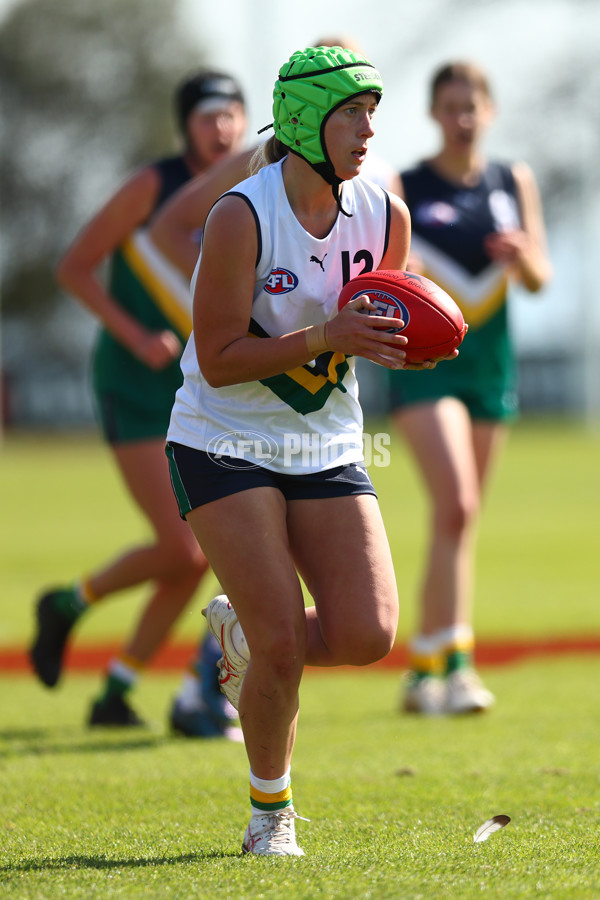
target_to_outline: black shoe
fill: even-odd
[[[172,731],[184,736],[192,738],[201,738],[222,737],[226,735],[226,722],[217,720],[208,710],[184,710],[178,700],[175,700],[171,708],[169,721]]]
[[[37,633],[30,650],[30,659],[35,672],[41,681],[48,687],[54,687],[60,678],[67,639],[77,617],[70,619],[56,608],[56,597],[64,593],[71,593],[71,590],[56,590],[43,595],[38,602],[36,610],[37,628]]]
[[[142,719],[138,715],[129,705],[123,696],[116,694],[102,700],[98,700],[93,703],[88,721],[89,726],[146,727],[147,723]]]

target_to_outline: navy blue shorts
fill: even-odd
[[[242,459],[220,456],[217,460],[215,455],[173,442],[168,442],[166,448],[172,484],[182,519],[195,508],[226,496],[257,487],[273,487],[281,491],[287,501],[303,499],[321,499],[366,494],[377,495],[364,464],[348,464],[313,473],[300,475],[284,474],[261,467]]]

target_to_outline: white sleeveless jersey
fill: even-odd
[[[167,439],[218,455],[233,456],[287,474],[303,474],[363,460],[362,419],[353,359],[338,352],[324,352],[317,359],[288,372],[258,381],[214,388],[207,383],[199,369],[192,334],[180,362],[185,381],[176,396]],[[255,217],[258,235],[256,281],[249,333],[258,339],[284,335],[333,318],[337,312],[337,300],[343,284],[361,272],[377,269],[387,248],[390,223],[389,197],[384,190],[358,177],[342,184],[341,206],[351,217],[339,213],[330,233],[323,239],[315,238],[302,227],[289,205],[282,177],[282,162],[267,166],[228,193],[244,198]]]

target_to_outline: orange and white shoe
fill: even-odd
[[[295,819],[299,817],[292,806],[280,810],[262,813],[253,812],[250,822],[246,830],[242,846],[242,852],[246,854],[281,856],[305,856],[304,851],[296,844],[295,827]]]
[[[244,635],[236,614],[226,595],[222,594],[215,597],[202,612],[207,620],[209,630],[219,642],[223,655],[217,664],[220,688],[235,709],[239,709],[239,699],[244,676],[250,659],[250,652]]]

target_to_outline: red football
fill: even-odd
[[[418,363],[428,360],[438,360],[444,358],[461,344],[467,330],[461,310],[452,298],[436,284],[424,276],[399,270],[379,270],[368,273],[363,273],[350,280],[343,288],[338,299],[338,309],[342,309],[347,303],[365,293],[377,308],[376,313],[390,322],[384,326],[387,332],[403,334],[409,341],[405,348],[408,363]],[[393,325],[393,319],[401,319],[405,324],[398,328]]]

